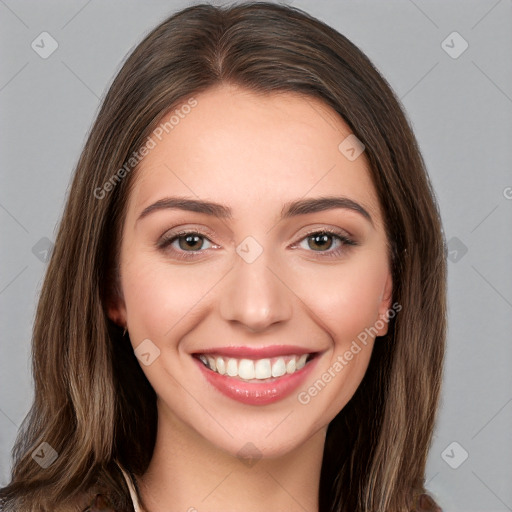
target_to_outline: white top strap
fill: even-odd
[[[131,479],[126,472],[121,466],[122,465],[118,464],[119,468],[120,468],[127,483],[132,501],[135,512],[142,512],[141,508],[138,502],[135,490],[133,485]]]

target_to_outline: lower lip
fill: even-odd
[[[234,377],[222,375],[207,368],[201,361],[194,357],[196,363],[208,382],[224,395],[239,402],[250,405],[264,405],[276,402],[286,397],[299,387],[311,372],[317,361],[319,355],[317,355],[301,369],[293,373],[277,378],[272,381],[257,383],[246,382]]]

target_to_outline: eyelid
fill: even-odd
[[[356,242],[354,235],[347,230],[342,228],[331,226],[315,226],[311,228],[307,228],[306,232],[301,234],[299,238],[298,238],[296,243],[313,234],[320,233],[326,233],[346,238]]]
[[[290,246],[293,250],[300,249],[300,244],[311,236],[317,234],[325,234],[338,239],[340,245],[336,248],[330,248],[325,251],[304,250],[306,254],[310,254],[315,260],[323,261],[327,261],[330,259],[338,259],[343,258],[348,251],[349,251],[360,244],[350,235],[344,230],[339,228],[325,227],[318,228],[318,227],[309,230],[306,234],[304,234]]]
[[[208,239],[213,242],[210,238],[217,238],[217,233],[211,229],[205,226],[197,225],[185,225],[183,226],[175,227],[165,230],[159,238],[159,240],[166,240],[183,235],[192,233],[196,233]]]
[[[164,233],[159,239],[156,244],[158,248],[165,249],[173,243],[178,239],[183,236],[192,234],[200,236],[211,243],[213,247],[220,247],[210,238],[215,238],[215,235],[211,235],[204,232],[200,229],[189,228],[185,228],[177,231],[172,231],[168,234],[167,234],[169,230]],[[193,254],[195,252],[196,254],[204,252],[209,249],[203,249],[199,251],[189,251]],[[188,252],[186,251],[177,251],[180,252]]]
[[[173,258],[184,261],[200,261],[201,257],[222,247],[218,245],[212,240],[217,238],[216,233],[211,229],[205,226],[191,225],[185,225],[178,228],[171,228],[165,231],[156,244],[157,248],[163,251],[171,253]],[[346,253],[359,244],[359,243],[348,230],[335,226],[321,226],[317,225],[308,228],[306,232],[301,234],[289,247],[295,250],[300,249],[299,245],[309,237],[314,234],[327,234],[338,239],[340,246],[334,249],[330,248],[324,251],[304,250],[305,254],[309,253],[315,260],[322,261],[328,261],[329,258],[334,259],[342,258]],[[182,236],[191,234],[198,235],[207,240],[212,246],[205,249],[200,249],[196,251],[188,251],[172,249],[172,244]]]

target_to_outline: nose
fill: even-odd
[[[275,270],[267,254],[267,250],[263,252],[255,261],[249,263],[242,258],[237,256],[233,267],[226,277],[226,281],[222,290],[220,300],[220,315],[226,321],[240,325],[252,332],[261,332],[276,324],[285,322],[290,319],[292,314],[294,293],[287,287],[285,276],[280,274],[279,270]]]

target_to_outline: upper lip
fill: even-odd
[[[239,346],[219,347],[211,348],[194,352],[195,355],[207,354],[236,358],[259,359],[277,357],[287,355],[294,355],[311,354],[316,352],[303,347],[288,345],[270,345],[272,346],[260,347]]]

